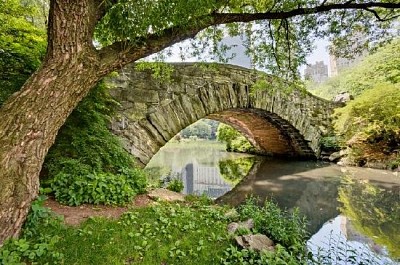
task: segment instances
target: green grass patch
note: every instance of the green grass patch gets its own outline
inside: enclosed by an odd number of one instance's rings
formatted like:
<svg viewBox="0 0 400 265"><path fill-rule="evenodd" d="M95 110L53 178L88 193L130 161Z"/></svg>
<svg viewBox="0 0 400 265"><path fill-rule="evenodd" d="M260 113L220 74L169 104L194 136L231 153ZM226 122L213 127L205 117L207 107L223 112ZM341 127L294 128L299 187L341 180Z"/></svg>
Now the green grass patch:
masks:
<svg viewBox="0 0 400 265"><path fill-rule="evenodd" d="M245 205L238 208L236 215L225 215L229 208L213 205L210 200L191 196L185 203L158 203L149 207L132 209L117 220L113 220L102 218L90 218L78 227L69 227L54 219L41 207L36 207L34 221L29 225L35 229L26 229L20 239L8 241L0 251L0 264L57 264L166 264L170 265L175 264L303 264L305 237L302 229L304 225L298 217L290 215L278 209L277 205L268 202L262 207L257 207L254 200L249 200ZM264 232L278 243L276 252L260 253L241 249L235 246L233 239L234 235L228 234L227 225L233 221L244 220L248 218L254 218L256 227L247 233L257 233ZM264 220L264 216L267 211L271 213ZM44 214L44 219L37 218ZM300 229L293 229L297 225ZM276 215L273 219L270 215Z"/></svg>

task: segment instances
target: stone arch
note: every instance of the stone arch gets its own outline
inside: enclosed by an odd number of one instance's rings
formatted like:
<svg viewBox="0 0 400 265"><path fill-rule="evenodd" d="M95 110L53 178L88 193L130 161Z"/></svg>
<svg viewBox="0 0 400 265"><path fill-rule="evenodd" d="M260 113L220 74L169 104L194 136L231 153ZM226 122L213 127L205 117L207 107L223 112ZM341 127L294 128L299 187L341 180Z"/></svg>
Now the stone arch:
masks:
<svg viewBox="0 0 400 265"><path fill-rule="evenodd" d="M228 65L219 65L215 68L206 69L200 68L194 64L174 64L175 71L172 77L173 82L167 83L153 79L150 72L137 72L131 67L124 70L124 75L112 80L114 87L112 94L121 104L120 115L112 124L113 131L123 139L126 149L132 153L142 164L146 164L159 149L182 129L203 118L209 118L219 120L232 125L242 131L255 146L260 154L303 157L303 158L318 157L320 150L320 139L329 127L329 117L333 108L333 104L309 94L296 91L289 93L278 91L259 90L250 94L250 88L258 78L254 71L245 68Z"/></svg>

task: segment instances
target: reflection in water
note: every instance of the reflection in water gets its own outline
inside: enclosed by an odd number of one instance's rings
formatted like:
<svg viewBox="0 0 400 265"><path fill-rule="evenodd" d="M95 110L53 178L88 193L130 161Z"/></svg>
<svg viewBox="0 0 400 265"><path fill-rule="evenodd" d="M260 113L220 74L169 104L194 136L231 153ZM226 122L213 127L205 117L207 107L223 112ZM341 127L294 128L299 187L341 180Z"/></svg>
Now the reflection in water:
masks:
<svg viewBox="0 0 400 265"><path fill-rule="evenodd" d="M309 221L309 231L312 236L309 242L311 249L326 247L326 242L333 238L337 238L343 244L356 248L360 245L365 246L360 250L368 257L378 257L382 255L390 255L395 261L400 259L400 177L388 171L357 168L343 168L327 163L308 161L290 161L247 156L236 154L227 153L220 149L203 144L182 148L176 144L161 151L158 160L150 162L148 169L159 172L158 177L165 176L167 172L183 181L185 186L185 193L206 194L213 198L219 197L216 202L237 205L244 201L246 197L252 194L263 199L271 199L278 203L282 208L292 209L298 207ZM377 264L383 264L391 260L382 258ZM339 251L336 249L332 250L328 245L328 251ZM332 264L346 264L336 261Z"/></svg>
<svg viewBox="0 0 400 265"><path fill-rule="evenodd" d="M184 184L183 194L206 195L211 198L216 198L221 196L233 188L233 186L238 183L240 179L246 176L252 165L251 161L245 159L254 160L252 156L241 154L229 153L225 151L225 144L208 141L196 141L188 143L169 143L161 149L145 168L153 178L168 180L175 178L182 180ZM228 161L236 161L237 158L239 162L232 164ZM234 178L229 177L235 175Z"/></svg>
<svg viewBox="0 0 400 265"><path fill-rule="evenodd" d="M231 190L232 186L221 178L218 168L209 166L202 166L195 162L187 164L183 170L180 178L184 184L184 194L191 194L200 195L205 194L211 198L216 198L221 196L227 192L227 191Z"/></svg>
<svg viewBox="0 0 400 265"><path fill-rule="evenodd" d="M386 246L388 252L394 257L400 258L400 187L396 186L391 189L384 189L364 181L356 181L349 177L344 177L339 192L339 200L342 204L340 211L346 216L349 221L347 227L348 238L371 245L378 252L385 252L378 245Z"/></svg>

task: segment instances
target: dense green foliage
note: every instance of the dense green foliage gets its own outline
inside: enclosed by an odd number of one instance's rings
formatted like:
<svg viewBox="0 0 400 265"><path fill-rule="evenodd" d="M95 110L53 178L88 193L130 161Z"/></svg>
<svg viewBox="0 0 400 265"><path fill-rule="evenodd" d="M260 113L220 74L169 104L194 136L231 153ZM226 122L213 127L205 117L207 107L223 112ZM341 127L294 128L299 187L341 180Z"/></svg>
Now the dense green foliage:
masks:
<svg viewBox="0 0 400 265"><path fill-rule="evenodd" d="M372 88L367 90L354 100L350 102L344 107L335 112L337 119L335 122L335 130L341 134L344 140L352 149L352 154L357 163L361 164L375 160L379 161L392 160L392 167L400 165L400 152L398 148L400 145L400 86L391 84L383 83L385 84L378 84Z"/></svg>
<svg viewBox="0 0 400 265"><path fill-rule="evenodd" d="M198 121L182 130L179 134L181 138L191 138L195 137L196 138L213 140L216 139L216 134L219 122L213 120L207 119L202 119Z"/></svg>
<svg viewBox="0 0 400 265"><path fill-rule="evenodd" d="M97 172L82 174L83 175L67 173L63 171L57 174L51 182L51 187L54 192L55 199L61 203L73 206L77 206L84 203L97 204L115 204L122 205L130 202L135 195L139 192L144 192L146 185L146 177L142 171L138 169L124 169L119 173L115 174L111 173L95 173Z"/></svg>
<svg viewBox="0 0 400 265"><path fill-rule="evenodd" d="M132 46L141 45L148 35L149 31L157 36L161 36L170 29L178 36L187 34L192 31L196 32L204 28L192 42L190 46L182 45L178 55L184 59L194 57L224 62L232 55L229 51L231 46L221 42L226 35L243 37L246 53L251 57L253 65L266 69L275 74L296 79L298 67L305 62L305 57L313 48L313 40L317 37L335 38L334 53L346 53L351 46L365 47L367 43L382 41L388 36L384 34L391 21L376 23L376 16L391 18L396 16L398 10L388 10L376 8L351 12L343 10L313 14L320 5L340 4L344 6L352 2L345 1L323 2L317 0L253 1L241 1L235 0L225 1L207 0L185 1L179 0L157 1L137 1L123 0L116 3L107 0L109 10L97 26L95 36L96 40L104 46L117 42L127 40ZM258 13L282 14L297 9L310 9L300 16L273 19L250 19L251 15ZM225 26L218 26L232 18L225 15L230 13L235 13L237 23L230 23ZM366 35L356 43L349 36L361 33ZM166 49L166 54L173 51Z"/></svg>
<svg viewBox="0 0 400 265"><path fill-rule="evenodd" d="M396 39L390 43L380 48L372 54L365 57L359 64L345 70L335 77L330 78L324 83L310 90L313 93L324 98L331 99L341 92L346 91L356 97L362 93L362 92L372 88L378 83L384 83L395 84L400 81L400 70L398 66L400 65L400 40Z"/></svg>
<svg viewBox="0 0 400 265"><path fill-rule="evenodd" d="M46 34L44 29L36 26L33 22L33 18L38 16L36 7L29 2L22 6L19 0L0 1L0 106L10 95L18 90L28 78L39 66L45 51L46 45Z"/></svg>
<svg viewBox="0 0 400 265"><path fill-rule="evenodd" d="M222 142L226 142L226 150L229 151L236 152L251 153L255 151L255 149L249 141L238 131L232 127L228 125L221 123L220 123L218 127L217 135L217 139Z"/></svg>
<svg viewBox="0 0 400 265"><path fill-rule="evenodd" d="M346 91L355 96L354 100L347 103L345 107L337 109L335 113L334 127L338 137L332 138L326 138L323 144L334 147L338 141L342 146L349 147L349 158L351 162L360 165L372 165L377 162L386 164L388 168L397 168L400 164L400 156L398 148L400 144L400 93L399 80L400 72L399 68L400 62L400 40L396 39L380 48L374 53L365 57L359 64L345 70L336 77L330 79L315 89L310 91L318 95L330 98L342 91Z"/></svg>
<svg viewBox="0 0 400 265"><path fill-rule="evenodd" d="M78 205L85 203L122 204L128 202L138 193L143 192L146 186L146 177L142 171L134 168L133 158L124 150L120 142L108 129L108 124L116 104L108 93L108 88L101 82L78 106L69 117L61 129L54 144L46 157L43 174L47 175L47 182L53 191L57 200L68 205Z"/></svg>
<svg viewBox="0 0 400 265"><path fill-rule="evenodd" d="M192 196L185 204L174 204L162 203L143 208L133 209L127 212L118 220L95 218L90 219L78 227L66 227L52 217L47 215L48 211L42 207L36 208L36 216L40 212L45 214L35 220L36 225L35 234L27 234L22 239L8 241L0 251L0 264L14 265L23 262L42 264L125 264L129 263L142 264L247 264L252 258L255 264L299 264L304 257L304 243L305 234L303 230L304 221L298 217L297 213L289 214L281 210L274 204L267 201L263 207L256 206L254 200L247 201L245 205L238 208L238 215L226 215L229 209L209 204L211 202L201 197L197 199ZM246 233L266 233L278 243L275 252L258 253L251 251L239 249L233 245L233 235L226 233L226 228L229 222L243 220L252 217L255 221L255 229ZM297 244L303 244L301 251ZM277 237L282 237L281 242ZM42 252L37 251L40 247Z"/></svg>
<svg viewBox="0 0 400 265"><path fill-rule="evenodd" d="M182 181L178 179L172 179L169 183L168 181L167 189L175 192L182 192L184 188L184 185Z"/></svg>

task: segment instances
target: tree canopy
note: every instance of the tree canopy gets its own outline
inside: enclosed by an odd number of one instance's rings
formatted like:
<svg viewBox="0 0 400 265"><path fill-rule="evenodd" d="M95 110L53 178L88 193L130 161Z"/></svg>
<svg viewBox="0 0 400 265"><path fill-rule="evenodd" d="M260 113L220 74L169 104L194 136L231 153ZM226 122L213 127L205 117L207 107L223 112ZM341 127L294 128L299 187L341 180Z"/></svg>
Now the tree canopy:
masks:
<svg viewBox="0 0 400 265"><path fill-rule="evenodd" d="M297 78L297 67L305 60L305 56L312 48L313 39L324 36L335 39L336 52L342 52L344 47L363 46L383 40L391 34L391 22L400 15L400 0L367 1L363 0L286 0L281 1L225 0L84 0L61 1L50 0L47 36L47 50L40 67L24 84L21 90L7 99L0 109L0 228L0 244L8 237L17 235L28 212L31 201L37 196L39 188L39 173L46 154L53 143L58 131L75 107L104 76L130 63L162 50L184 40L196 38L193 44L195 54L205 53L205 47L218 57L227 49L218 42L226 32L232 35L244 35L247 51L255 64L286 78ZM360 34L364 37L353 45L348 36ZM23 5L32 1L24 1Z"/></svg>
<svg viewBox="0 0 400 265"><path fill-rule="evenodd" d="M252 58L254 65L268 70L272 73L292 78L297 76L297 67L305 62L305 57L313 48L313 42L316 38L327 37L334 41L333 53L345 55L350 46L353 50L362 50L374 43L380 42L393 33L387 30L391 25L392 20L398 16L400 4L396 1L319 1L289 0L281 1L265 0L261 1L245 0L218 1L214 0L188 1L175 0L171 1L149 1L145 0L137 1L123 0L115 3L111 1L104 2L106 13L96 27L95 38L104 49L104 53L117 52L124 57L122 61L129 60L131 47L141 48L144 56L186 39L196 37L189 50L181 47L182 58L189 55L196 56L210 53L213 58L222 60L228 47L220 42L225 35L243 36L247 54ZM153 47L152 52L147 50L151 43Z"/></svg>

